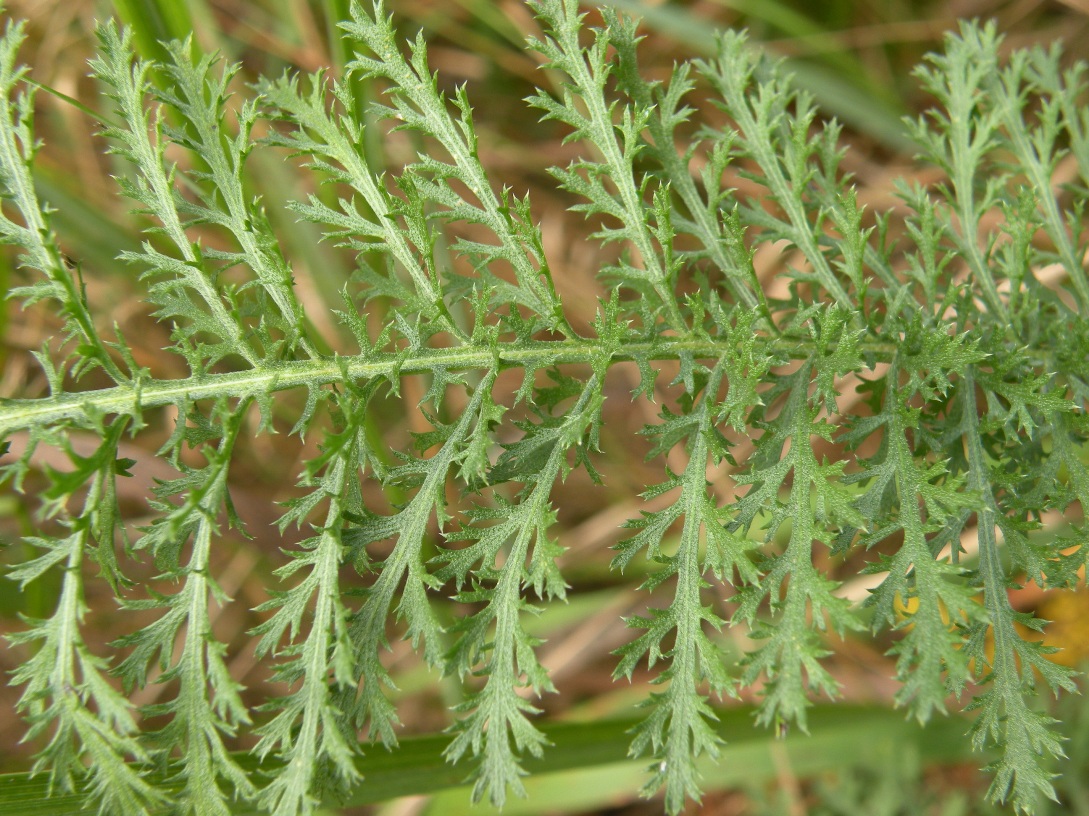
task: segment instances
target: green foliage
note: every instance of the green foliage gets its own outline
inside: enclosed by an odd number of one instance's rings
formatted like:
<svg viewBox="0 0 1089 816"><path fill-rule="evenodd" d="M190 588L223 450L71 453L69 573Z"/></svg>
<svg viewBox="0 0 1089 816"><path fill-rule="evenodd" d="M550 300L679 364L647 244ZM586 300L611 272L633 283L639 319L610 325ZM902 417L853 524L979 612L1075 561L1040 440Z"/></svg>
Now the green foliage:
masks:
<svg viewBox="0 0 1089 816"><path fill-rule="evenodd" d="M657 672L630 750L651 760L647 794L662 788L671 814L700 793L696 759L723 749L711 700L758 688L757 722L805 729L813 698L840 692L826 664L830 632L888 631L904 708L922 722L954 705L976 711L972 741L995 752L991 798L1029 813L1048 796L1063 743L1035 700L1036 687L1073 690L1073 679L1032 636L1046 624L1010 606L1010 587L1072 588L1085 561L1083 525L1066 537L1040 537L1041 516L1089 507L1085 401L1089 393L1089 298L1082 219L1089 169L1084 66L1061 71L1059 50L1016 53L1003 63L994 26L964 25L917 73L937 106L909 127L923 157L945 173L931 189L901 183L897 213L865 213L840 165L839 127L820 123L810 97L736 33L721 35L714 58L678 66L665 83L640 75L636 23L604 9L604 27L587 28L574 0L531 2L542 32L528 43L559 82L526 100L579 146L578 158L551 172L617 259L599 272L613 290L590 328L575 328L558 293L529 200L497 183L481 161L468 89L443 92L421 36L404 45L384 8L355 5L342 27L352 58L345 78L285 75L230 98L238 68L177 41L162 45L162 64L134 58L130 33L106 22L92 70L108 103L103 138L124 165L117 184L147 224L145 243L119 259L139 271L150 313L168 324L185 376L155 377L87 302L79 269L65 260L34 182L33 92L16 60L23 28L10 23L0 43L0 240L17 248L26 279L9 296L26 306L45 302L63 322L62 341L37 353L50 393L0 401L1 477L22 491L36 447L58 448L70 466L45 471L35 556L9 574L23 586L58 571L61 587L53 614L8 637L26 656L13 678L42 769L58 792L88 785L102 813L231 813L238 799L274 814L309 814L327 796L359 784L360 733L394 747L398 721L384 650L400 636L466 692L451 712L447 760L470 763L475 795L501 806L509 792L521 793L526 760L550 750L534 700L554 690L526 618L566 596L551 491L578 468L597 481L609 369L633 361L642 375L633 400L671 394L646 434L652 458L684 459L643 495L673 501L630 522L612 564L618 572L639 560L649 609L627 621L638 633L618 652L617 679ZM313 531L283 558L255 635L288 694L251 707L212 625L213 608L230 604L209 566L226 526L242 529L227 490L236 447L246 433L271 433L293 390L304 396L291 433L321 438L279 523ZM321 189L291 208L359 257L338 315L358 348L324 352L269 217L246 183L251 153L286 149L306 160ZM179 475L156 486L150 523L134 538L116 498L116 478L130 475L119 446L169 407L176 425L159 454ZM393 465L375 446L372 407L419 374L430 384L417 409L429 427ZM362 77L386 89L372 115L416 139L417 157L387 176L367 166L356 86ZM87 645L85 586L96 570L135 620L146 621L101 653ZM783 240L798 251L784 296L763 292L751 259L757 246ZM852 604L827 566L838 560L881 578L865 604ZM259 735L254 756L276 760L267 776L229 752L242 728ZM757 644L733 667L722 648L725 628L743 628ZM126 572L146 552L169 590L135 584ZM738 498L720 500L707 469L727 461ZM474 274L455 273L437 238L446 229ZM367 506L361 479L382 483L393 508ZM128 698L150 684L166 684L156 704L137 708ZM707 92L721 113L696 120L695 91ZM518 393L501 392L498 377L512 367L524 373ZM1070 185L1051 184L1060 160L1077 168ZM678 376L656 391L657 371L672 363ZM76 433L99 440L91 453L77 453ZM1041 282L1043 268L1061 271L1060 285ZM729 189L737 173L759 192ZM445 598L469 611L451 622Z"/></svg>

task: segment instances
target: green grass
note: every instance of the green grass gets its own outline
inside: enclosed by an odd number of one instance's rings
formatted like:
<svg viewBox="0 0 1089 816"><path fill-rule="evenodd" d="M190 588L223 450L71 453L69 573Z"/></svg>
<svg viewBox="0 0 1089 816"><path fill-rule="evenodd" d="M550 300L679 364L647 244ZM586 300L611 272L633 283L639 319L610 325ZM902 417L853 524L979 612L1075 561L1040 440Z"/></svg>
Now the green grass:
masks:
<svg viewBox="0 0 1089 816"><path fill-rule="evenodd" d="M543 729L553 746L544 758L527 761L529 798L511 800L502 811L470 802L471 786L464 786L464 770L449 764L442 755L449 738L440 735L405 738L395 752L373 750L356 762L366 781L347 801L329 800L327 806L348 807L379 803L404 796L434 794L426 813L447 816L471 816L489 813L528 816L539 813L576 812L601 807L621 799L641 783L645 762L628 758L629 733L638 719L609 719L600 721L547 723ZM743 707L720 710L717 731L729 742L718 762L705 761L701 767L708 793L738 786L761 786L789 773L801 778L832 772L878 768L894 755L916 755L921 762L963 762L969 754L964 722L955 718L938 720L923 729L884 707L836 705L813 710L811 735L791 734L782 740L769 738L751 727L752 710ZM46 781L21 774L0 775L0 814L14 816L74 816L84 812L85 799L79 794L49 796ZM257 767L247 755L239 755L238 762L248 770ZM241 808L236 816L251 812Z"/></svg>

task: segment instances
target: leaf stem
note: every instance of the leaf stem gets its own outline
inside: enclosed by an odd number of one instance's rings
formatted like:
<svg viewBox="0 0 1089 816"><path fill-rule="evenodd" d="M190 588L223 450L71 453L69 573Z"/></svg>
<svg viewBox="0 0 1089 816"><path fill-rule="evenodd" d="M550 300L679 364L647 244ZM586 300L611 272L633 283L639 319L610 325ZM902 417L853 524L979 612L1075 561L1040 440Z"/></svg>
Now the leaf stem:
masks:
<svg viewBox="0 0 1089 816"><path fill-rule="evenodd" d="M175 380L143 379L105 389L71 393L40 399L0 399L0 438L34 426L81 419L95 413L134 415L150 408L218 397L237 398L306 386L311 388L346 380L363 381L379 377L394 380L406 374L428 373L438 369L454 371L491 369L497 362L501 368L571 364L593 364L606 357L610 362L681 359L717 359L736 350L730 341L692 337L664 337L651 341L639 341L618 346L589 339L534 342L516 346L485 347L426 348L411 352L390 352L352 356L266 363L259 368L220 374L203 374ZM770 354L803 355L807 340L788 338L766 340L765 350ZM862 346L878 360L889 360L896 350L895 343L875 341Z"/></svg>

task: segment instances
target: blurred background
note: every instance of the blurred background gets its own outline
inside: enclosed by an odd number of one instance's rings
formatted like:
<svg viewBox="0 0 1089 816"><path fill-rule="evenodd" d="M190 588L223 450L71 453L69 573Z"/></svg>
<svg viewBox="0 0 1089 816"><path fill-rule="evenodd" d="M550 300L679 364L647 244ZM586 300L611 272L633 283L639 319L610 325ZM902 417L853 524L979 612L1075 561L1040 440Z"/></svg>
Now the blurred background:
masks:
<svg viewBox="0 0 1089 816"><path fill-rule="evenodd" d="M116 160L104 154L99 122L87 111L104 109L86 65L94 50L93 22L115 15L133 27L141 54L156 58L160 41L192 33L199 47L243 64L237 91L258 76L327 68L338 75L352 55L336 34L336 21L349 16L346 0L8 0L3 16L28 20L29 39L22 54L33 80L58 92L37 95L40 193L56 210L54 221L63 249L79 264L95 313L117 324L135 350L137 362L163 377L185 376L184 360L164 353L170 330L154 322L137 295L136 272L114 258L140 241L140 221L116 193ZM667 78L674 62L711 53L716 29L746 28L753 42L782 58L825 112L844 124L845 169L853 175L860 202L873 212L896 211L892 179L913 176L933 184L940 171L916 165L900 119L928 107L911 70L962 18L995 19L1009 49L1063 43L1069 60L1089 58L1089 0L955 0L949 3L902 0L703 0L696 2L617 0L612 5L643 19L642 66L652 77ZM884 717L895 690L887 639L831 639L829 663L852 707L817 719L812 741L794 734L780 742L738 720L739 739L717 766L706 766L704 803L691 814L983 814L992 810L979 802L990 780L976 769L986 762L961 739L967 720L925 731L900 728L901 716ZM388 0L407 38L422 29L443 88L467 84L485 163L497 181L530 198L574 326L588 326L603 291L593 276L612 256L586 238L594 226L566 209L573 203L546 172L574 158L559 129L521 101L538 85L553 82L522 42L538 28L522 0ZM600 462L606 484L595 488L579 473L553 492L570 603L550 606L533 624L547 642L541 653L560 692L541 703L550 719L588 720L631 715L646 685L613 682L614 650L632 636L621 620L645 606L632 572L621 578L607 568L625 520L639 515L639 490L661 479L663 461L641 462L639 428L656 421L657 407L627 397L638 375L619 366L612 378ZM233 472L232 497L252 539L228 535L218 544L216 569L225 591L235 599L216 620L216 631L232 644L233 672L256 702L277 691L253 655L252 627L284 548L301 536L277 531L275 505L293 495L301 458L312 454L318 439L262 435L251 438ZM254 153L249 183L266 202L310 315L329 347L350 351L332 313L355 262L351 255L320 241L316 226L298 223L282 204L312 191L314 178L271 149ZM627 762L531 778L531 799L511 802L504 814L660 814L661 803L636 799L643 762ZM0 309L0 397L42 395L48 384L30 354L54 337L59 324L47 310ZM457 692L421 666L409 646L397 641L389 658L397 673L406 735L441 732ZM1089 603L1084 592L1052 597L1030 585L1014 593L1015 605L1055 621L1047 639L1064 650L1056 659L1076 666L1089 656ZM1065 699L1055 707L1071 738L1056 813L1089 814L1089 733L1079 701ZM146 521L151 480L175 475L153 455L171 429L167 417L127 444L136 475L117 484L135 529ZM460 790L329 812L398 816L489 812ZM12 563L28 557L20 538L36 529L35 503L0 491L0 562ZM0 686L0 771L25 770L32 751L13 712L18 690ZM19 614L44 615L55 601L47 580L22 593L0 578L0 632L20 629ZM107 586L89 582L89 602L97 611L91 636L100 647L133 626L117 609ZM368 130L367 155L372 166L396 169L418 146L380 124ZM379 405L386 446L403 450L423 420L393 399ZM768 245L756 252L757 271L768 283L789 259L787 248ZM9 289L21 276L6 253L0 256L0 285ZM20 651L0 649L0 670L9 673L20 661ZM151 581L153 568L139 562L126 568L134 578ZM415 404L426 385L410 377L404 396ZM379 510L397 499L369 489L368 501ZM746 648L743 634L722 635L734 654ZM858 565L828 563L828 570L849 578ZM136 702L152 703L163 686L150 686ZM43 449L36 466L65 465ZM286 416L299 409L288 397L276 403ZM361 84L364 97L377 100L382 89ZM867 586L856 582L845 590L864 599ZM590 1L584 4L592 25L599 19ZM609 461L608 451L627 453L623 461Z"/></svg>

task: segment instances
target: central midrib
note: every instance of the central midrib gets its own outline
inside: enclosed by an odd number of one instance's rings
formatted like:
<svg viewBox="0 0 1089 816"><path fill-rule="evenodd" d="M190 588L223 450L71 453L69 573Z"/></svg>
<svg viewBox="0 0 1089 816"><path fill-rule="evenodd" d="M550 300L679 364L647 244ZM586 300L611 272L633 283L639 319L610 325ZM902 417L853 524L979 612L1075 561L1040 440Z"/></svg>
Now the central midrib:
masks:
<svg viewBox="0 0 1089 816"><path fill-rule="evenodd" d="M689 356L702 359L717 359L737 348L738 340L664 336L653 341L612 343L596 340L558 340L506 346L459 347L375 352L352 356L271 363L252 369L169 380L146 379L107 388L36 399L0 399L0 439L12 432L90 414L132 414L144 408L212 398L252 396L306 386L314 387L345 380L364 381L375 377L422 373L444 368L448 371L498 368L541 367L559 364L595 363L605 357L609 363L636 360L666 360ZM813 341L783 337L760 341L761 348L770 355L805 356ZM863 348L877 359L888 358L895 350L893 343L870 343Z"/></svg>

